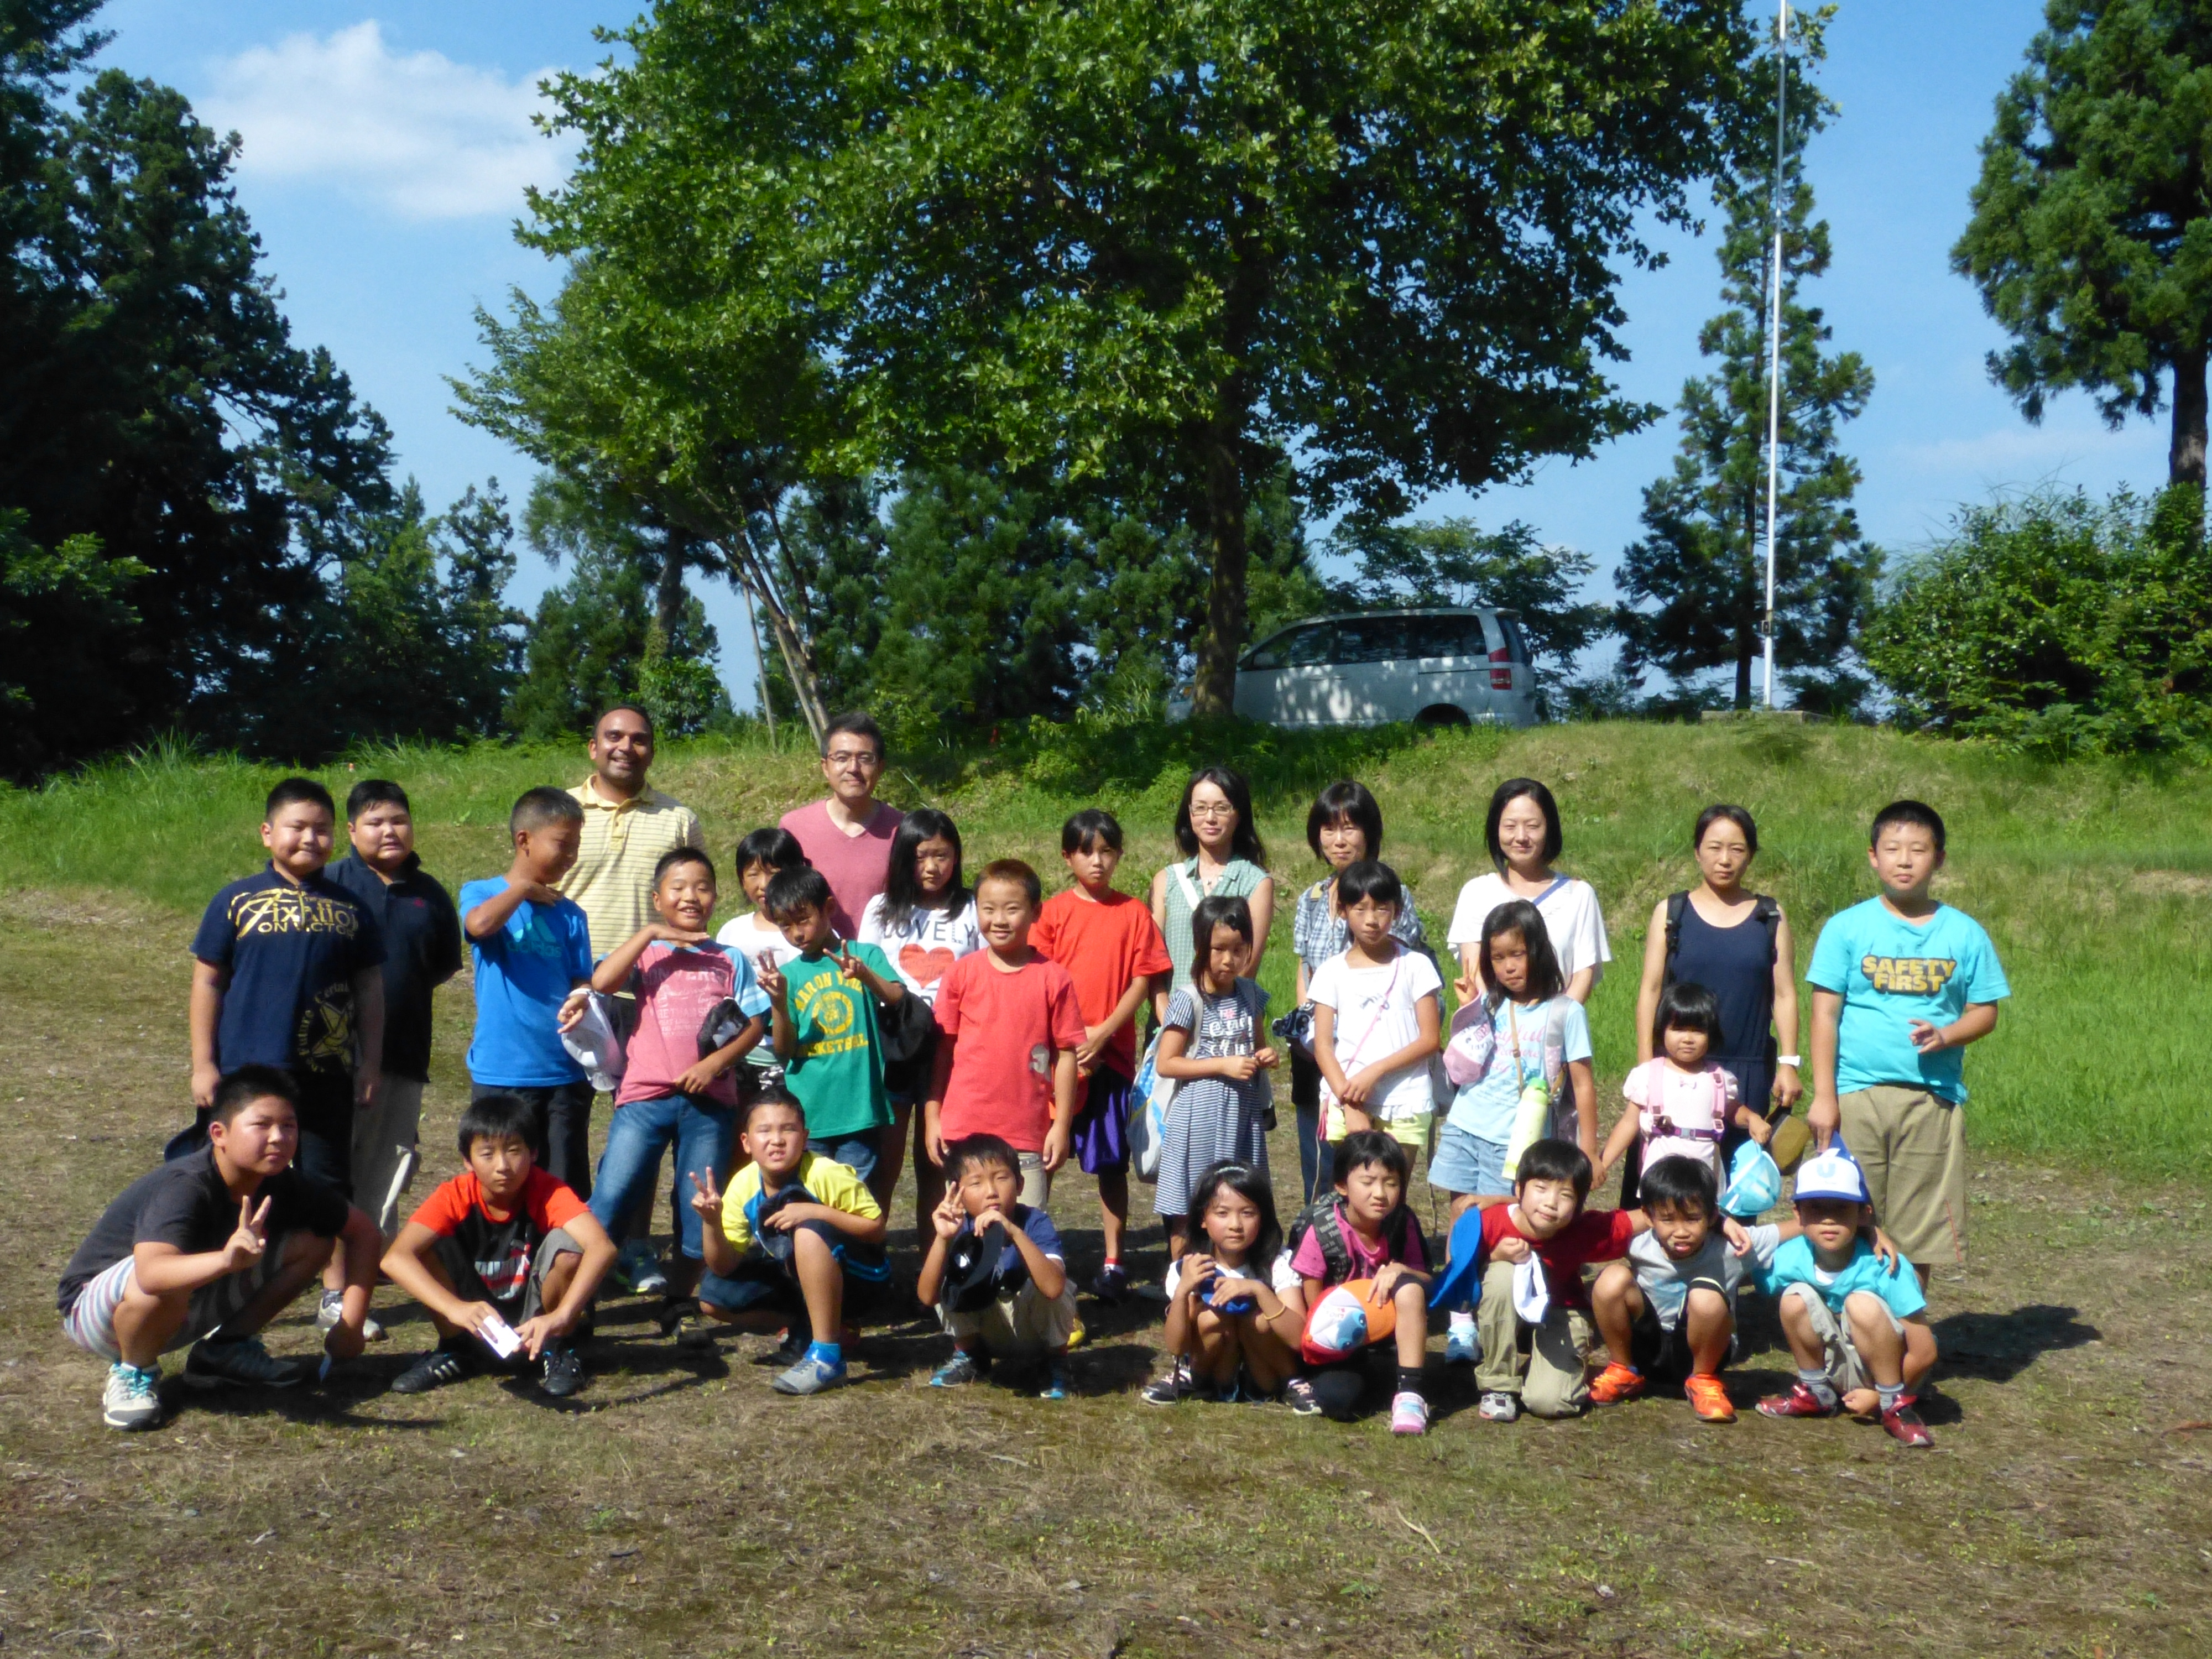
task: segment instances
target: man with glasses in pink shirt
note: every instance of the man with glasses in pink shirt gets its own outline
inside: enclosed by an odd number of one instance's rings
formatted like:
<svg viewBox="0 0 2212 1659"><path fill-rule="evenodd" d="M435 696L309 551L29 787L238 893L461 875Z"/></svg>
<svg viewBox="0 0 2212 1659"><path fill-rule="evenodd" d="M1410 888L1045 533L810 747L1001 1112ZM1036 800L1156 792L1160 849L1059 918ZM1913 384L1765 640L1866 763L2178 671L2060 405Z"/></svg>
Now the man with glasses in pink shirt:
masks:
<svg viewBox="0 0 2212 1659"><path fill-rule="evenodd" d="M886 761L884 741L878 725L864 713L850 712L831 720L823 741L822 771L830 790L829 799L793 810L781 819L781 827L796 837L810 864L827 879L832 893L831 922L839 937L853 939L868 901L884 890L892 839L904 815L873 798Z"/></svg>

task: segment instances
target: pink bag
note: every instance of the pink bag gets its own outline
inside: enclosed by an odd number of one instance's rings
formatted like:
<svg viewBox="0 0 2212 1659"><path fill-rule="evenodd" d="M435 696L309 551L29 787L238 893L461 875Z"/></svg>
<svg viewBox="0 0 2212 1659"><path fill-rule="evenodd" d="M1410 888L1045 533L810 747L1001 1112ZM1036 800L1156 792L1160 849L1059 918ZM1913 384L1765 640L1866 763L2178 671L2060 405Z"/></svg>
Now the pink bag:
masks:
<svg viewBox="0 0 2212 1659"><path fill-rule="evenodd" d="M1453 1016L1443 1051L1443 1066L1448 1079L1457 1088L1480 1081L1486 1074L1496 1050L1496 1035L1486 998L1480 997L1459 1009Z"/></svg>

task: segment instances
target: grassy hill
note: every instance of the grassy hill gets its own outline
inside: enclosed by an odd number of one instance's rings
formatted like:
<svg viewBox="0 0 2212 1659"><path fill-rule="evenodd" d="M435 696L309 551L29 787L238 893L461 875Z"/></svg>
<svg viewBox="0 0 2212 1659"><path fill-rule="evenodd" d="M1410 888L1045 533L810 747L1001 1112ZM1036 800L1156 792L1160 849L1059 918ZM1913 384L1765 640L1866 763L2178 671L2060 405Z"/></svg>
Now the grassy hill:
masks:
<svg viewBox="0 0 2212 1659"><path fill-rule="evenodd" d="M1977 1145L2139 1173L2200 1177L2212 1140L2194 1078L2212 1010L2212 774L2086 763L2056 766L1882 731L1747 722L1692 726L1593 724L1421 737L1404 729L1307 736L1257 728L1058 729L1018 734L959 756L894 757L887 798L944 806L961 823L972 869L988 856L1024 856L1056 882L1058 823L1078 805L1103 804L1121 816L1132 837L1122 884L1137 890L1170 852L1168 825L1190 766L1224 759L1252 776L1270 862L1286 897L1317 868L1302 839L1306 806L1321 784L1350 775L1373 787L1387 814L1389 858L1409 880L1438 935L1461 881L1484 866L1481 816L1495 783L1516 774L1545 779L1563 804L1566 869L1594 882L1607 915L1616 962L1592 1002L1606 1100L1629 1063L1637 967L1651 906L1693 873L1686 846L1693 814L1713 799L1747 805L1762 828L1755 885L1782 898L1799 928L1801 971L1820 921L1874 890L1863 853L1869 815L1885 799L1909 793L1936 804L1950 823L1951 862L1938 890L1990 927L2016 992L1998 1032L1968 1060ZM189 919L216 886L258 864L258 802L278 769L161 750L33 791L0 793L0 888L58 894L124 893ZM588 769L573 750L484 747L465 750L404 748L366 753L321 774L338 796L359 776L395 776L413 793L425 861L451 884L501 868L507 805L531 784L577 782ZM811 753L703 741L666 747L653 778L702 813L716 852L817 790ZM1287 913L1261 977L1280 997L1290 986Z"/></svg>

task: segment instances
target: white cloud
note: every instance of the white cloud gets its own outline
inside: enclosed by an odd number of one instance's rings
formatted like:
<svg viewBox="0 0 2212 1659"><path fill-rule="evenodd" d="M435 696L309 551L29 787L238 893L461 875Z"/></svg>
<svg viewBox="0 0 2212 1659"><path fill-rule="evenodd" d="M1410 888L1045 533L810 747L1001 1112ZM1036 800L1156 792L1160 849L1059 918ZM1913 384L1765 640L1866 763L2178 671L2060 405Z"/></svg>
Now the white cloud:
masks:
<svg viewBox="0 0 2212 1659"><path fill-rule="evenodd" d="M400 56L389 49L373 19L325 36L291 34L275 46L255 47L216 65L214 94L202 101L204 117L219 131L237 131L244 141L239 170L248 178L321 183L416 220L519 213L526 185L557 184L574 149L573 138L550 139L531 125L546 105L537 87L545 70L508 82L497 71L457 63L432 50Z"/></svg>

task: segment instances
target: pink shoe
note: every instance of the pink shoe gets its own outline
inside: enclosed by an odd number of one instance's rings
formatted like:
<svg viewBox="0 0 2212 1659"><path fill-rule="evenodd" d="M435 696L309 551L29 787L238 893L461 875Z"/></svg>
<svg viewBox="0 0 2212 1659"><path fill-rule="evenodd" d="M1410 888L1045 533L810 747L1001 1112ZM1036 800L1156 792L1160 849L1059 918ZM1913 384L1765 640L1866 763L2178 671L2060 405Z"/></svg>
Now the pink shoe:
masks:
<svg viewBox="0 0 2212 1659"><path fill-rule="evenodd" d="M1392 1404L1390 1428L1393 1434L1417 1436L1425 1434L1429 1420L1429 1406L1425 1397L1416 1392L1405 1391L1395 1394Z"/></svg>

